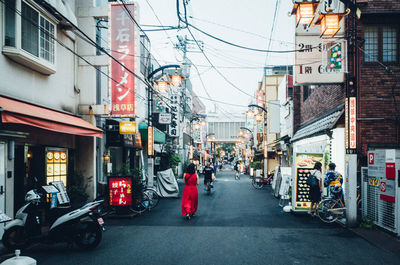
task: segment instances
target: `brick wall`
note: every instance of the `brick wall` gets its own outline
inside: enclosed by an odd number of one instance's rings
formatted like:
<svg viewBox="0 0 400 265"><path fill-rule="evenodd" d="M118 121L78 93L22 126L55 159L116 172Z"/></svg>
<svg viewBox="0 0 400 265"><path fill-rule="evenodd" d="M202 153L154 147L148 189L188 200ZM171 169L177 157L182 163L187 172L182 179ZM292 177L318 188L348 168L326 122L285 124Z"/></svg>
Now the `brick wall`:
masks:
<svg viewBox="0 0 400 265"><path fill-rule="evenodd" d="M337 85L322 85L316 86L306 100L304 100L304 92L305 86L299 86L294 88L293 104L294 114L294 132L302 125L312 121L320 117L344 103L345 97L345 93L344 86L340 84Z"/></svg>
<svg viewBox="0 0 400 265"><path fill-rule="evenodd" d="M365 146L374 145L391 145L394 147L399 144L399 126L396 120L399 116L400 108L400 72L388 73L384 66L400 71L399 61L399 57L397 62L392 64L386 63L364 63L364 51L358 50L359 60L359 74L357 90L358 104L358 152L365 155ZM400 1L391 1L376 0L367 2L369 3L362 8L363 14L358 24L358 36L364 40L363 29L366 24L397 24L400 28ZM385 15L380 15L376 13L388 13ZM361 42L361 48L364 48ZM400 39L399 33L397 38Z"/></svg>

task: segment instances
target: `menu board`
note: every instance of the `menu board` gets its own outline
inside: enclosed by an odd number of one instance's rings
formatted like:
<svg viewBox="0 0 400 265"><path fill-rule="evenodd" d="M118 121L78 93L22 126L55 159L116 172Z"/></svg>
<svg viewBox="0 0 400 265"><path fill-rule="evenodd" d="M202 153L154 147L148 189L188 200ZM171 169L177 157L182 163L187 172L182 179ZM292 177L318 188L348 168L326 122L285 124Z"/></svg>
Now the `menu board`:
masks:
<svg viewBox="0 0 400 265"><path fill-rule="evenodd" d="M308 209L311 205L310 196L310 186L306 184L312 170L313 170L315 162L323 163L323 153L297 153L296 156L296 171L295 188L293 189L295 201L294 205L295 209L302 210Z"/></svg>
<svg viewBox="0 0 400 265"><path fill-rule="evenodd" d="M67 149L63 149L59 148L55 149L48 148L46 151L46 183L48 186L51 182L60 181L66 186L67 184L67 161L68 156Z"/></svg>
<svg viewBox="0 0 400 265"><path fill-rule="evenodd" d="M132 205L132 178L130 177L109 177L109 205L112 206L128 206Z"/></svg>

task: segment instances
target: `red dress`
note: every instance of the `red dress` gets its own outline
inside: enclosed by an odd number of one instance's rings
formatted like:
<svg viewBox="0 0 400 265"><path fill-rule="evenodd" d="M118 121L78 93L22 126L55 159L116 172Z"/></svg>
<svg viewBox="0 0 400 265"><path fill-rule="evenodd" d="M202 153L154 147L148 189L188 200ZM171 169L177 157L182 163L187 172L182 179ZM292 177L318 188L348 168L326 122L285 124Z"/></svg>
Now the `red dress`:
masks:
<svg viewBox="0 0 400 265"><path fill-rule="evenodd" d="M184 216L187 214L193 215L197 210L198 204L198 199L197 180L197 176L196 174L190 175L186 172L185 177L186 181L182 197L182 216Z"/></svg>

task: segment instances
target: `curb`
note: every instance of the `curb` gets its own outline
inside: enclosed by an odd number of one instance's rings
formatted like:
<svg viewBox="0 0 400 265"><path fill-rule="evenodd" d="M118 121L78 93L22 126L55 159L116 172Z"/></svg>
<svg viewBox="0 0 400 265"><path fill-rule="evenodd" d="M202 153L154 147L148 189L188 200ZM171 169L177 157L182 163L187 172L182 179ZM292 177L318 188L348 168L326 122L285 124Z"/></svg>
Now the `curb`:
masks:
<svg viewBox="0 0 400 265"><path fill-rule="evenodd" d="M348 228L348 230L349 230L369 243L374 246L382 250L388 251L392 253L400 258L400 240L394 236L387 233L387 232L374 228L374 229L352 228Z"/></svg>

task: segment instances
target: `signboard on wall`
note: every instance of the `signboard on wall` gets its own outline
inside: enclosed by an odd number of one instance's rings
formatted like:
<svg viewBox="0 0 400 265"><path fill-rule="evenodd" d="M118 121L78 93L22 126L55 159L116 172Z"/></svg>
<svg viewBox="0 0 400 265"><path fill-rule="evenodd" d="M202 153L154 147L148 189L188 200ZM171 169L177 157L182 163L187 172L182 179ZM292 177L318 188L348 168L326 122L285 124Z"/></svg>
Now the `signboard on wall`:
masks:
<svg viewBox="0 0 400 265"><path fill-rule="evenodd" d="M135 71L135 57L130 55L135 54L136 25L131 20L123 4L114 3L110 3L109 8L109 43L112 56L125 66L126 68L123 67L114 60L111 60L109 69L111 77L109 83L111 98L111 114L114 116L134 116L135 112L135 76L127 70ZM135 17L135 5L131 3L125 5L133 17Z"/></svg>
<svg viewBox="0 0 400 265"><path fill-rule="evenodd" d="M329 62L325 57L329 54L330 48L329 44L330 42L325 40L320 37L320 26L304 27L304 25L299 25L296 27L295 46L296 51L295 54L294 79L295 85L310 84L333 83L340 83L344 82L344 73L343 69L330 68ZM341 59L344 65L346 61L345 52L346 54L346 41L341 44L343 55ZM339 37L344 34L344 19L340 21L341 29L335 36Z"/></svg>
<svg viewBox="0 0 400 265"><path fill-rule="evenodd" d="M348 109L349 113L348 112L349 117L349 121L348 119L349 125L349 147L352 149L356 149L357 145L356 144L356 114L357 116L356 107L356 98L354 97L350 97L349 100L349 105Z"/></svg>
<svg viewBox="0 0 400 265"><path fill-rule="evenodd" d="M120 122L119 126L120 134L136 134L137 132L137 126L136 122Z"/></svg>
<svg viewBox="0 0 400 265"><path fill-rule="evenodd" d="M49 185L51 182L60 181L65 185L63 186L67 186L67 173L68 165L67 167L68 155L68 150L63 148L47 148L46 151L46 185Z"/></svg>
<svg viewBox="0 0 400 265"><path fill-rule="evenodd" d="M179 100L178 95L179 94L175 93L171 95L170 100L170 106L171 122L169 126L169 135L172 137L178 137L179 135Z"/></svg>
<svg viewBox="0 0 400 265"><path fill-rule="evenodd" d="M170 124L172 119L172 115L169 113L160 113L159 116L159 123L162 124Z"/></svg>
<svg viewBox="0 0 400 265"><path fill-rule="evenodd" d="M127 206L132 205L132 178L130 177L110 177L109 180L109 205L112 206Z"/></svg>

